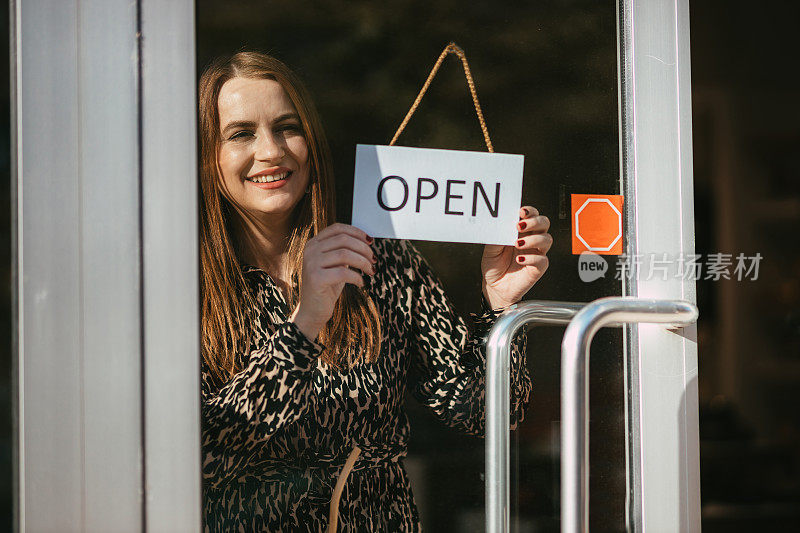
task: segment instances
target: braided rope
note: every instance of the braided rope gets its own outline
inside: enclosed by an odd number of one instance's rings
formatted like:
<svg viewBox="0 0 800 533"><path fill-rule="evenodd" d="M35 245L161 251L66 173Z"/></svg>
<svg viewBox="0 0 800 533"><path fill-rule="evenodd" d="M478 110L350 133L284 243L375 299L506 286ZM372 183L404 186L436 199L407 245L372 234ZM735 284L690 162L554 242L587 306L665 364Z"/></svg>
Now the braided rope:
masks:
<svg viewBox="0 0 800 533"><path fill-rule="evenodd" d="M461 60L466 78L486 145L489 152L494 152L489 134L479 102L474 82L464 51L452 41L445 48L438 58L421 90L412 105L393 137L389 145L394 145L400 135L405 128L417 108L444 60L447 55L452 53L458 56Z"/></svg>

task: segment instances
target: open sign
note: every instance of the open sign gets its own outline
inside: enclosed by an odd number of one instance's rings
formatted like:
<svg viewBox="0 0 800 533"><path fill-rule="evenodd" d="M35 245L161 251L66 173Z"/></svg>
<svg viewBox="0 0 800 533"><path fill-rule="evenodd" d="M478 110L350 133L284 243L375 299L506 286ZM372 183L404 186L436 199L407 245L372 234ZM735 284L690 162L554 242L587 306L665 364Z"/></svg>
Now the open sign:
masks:
<svg viewBox="0 0 800 533"><path fill-rule="evenodd" d="M516 223L521 202L522 179L524 159L523 155L372 145L357 145L352 220L352 224L376 237L455 242L513 245L517 237Z"/></svg>

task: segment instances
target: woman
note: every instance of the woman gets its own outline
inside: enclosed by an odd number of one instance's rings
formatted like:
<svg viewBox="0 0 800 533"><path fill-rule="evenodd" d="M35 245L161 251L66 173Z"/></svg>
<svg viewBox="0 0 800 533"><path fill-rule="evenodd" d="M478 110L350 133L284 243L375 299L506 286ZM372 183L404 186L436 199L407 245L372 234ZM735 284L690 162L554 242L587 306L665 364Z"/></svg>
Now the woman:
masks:
<svg viewBox="0 0 800 533"><path fill-rule="evenodd" d="M242 51L209 66L200 80L202 323L203 341L202 382L204 507L206 531L324 531L419 531L421 527L403 461L410 427L401 405L407 388L443 422L470 434L483 434L484 353L480 341L503 308L518 301L544 273L550 246L549 221L530 206L521 209L517 247L486 246L481 264L484 313L476 316L472 335L454 311L430 267L409 242L373 239L356 227L334 223L332 162L318 115L304 86L286 66L268 55ZM512 425L522 420L531 387L525 364L523 335L515 341L512 357Z"/></svg>

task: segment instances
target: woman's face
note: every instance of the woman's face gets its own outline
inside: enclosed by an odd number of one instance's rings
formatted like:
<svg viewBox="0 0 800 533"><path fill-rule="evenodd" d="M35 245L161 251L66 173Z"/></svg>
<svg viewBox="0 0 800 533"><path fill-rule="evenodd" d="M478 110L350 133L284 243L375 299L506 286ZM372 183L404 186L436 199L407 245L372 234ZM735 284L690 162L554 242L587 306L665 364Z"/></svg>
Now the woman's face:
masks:
<svg viewBox="0 0 800 533"><path fill-rule="evenodd" d="M268 79L253 79L236 77L226 81L221 88L218 103L221 142L218 154L218 162L224 187L233 201L257 218L265 221L287 219L304 194L309 182L308 148L298 113L282 86L276 81Z"/></svg>

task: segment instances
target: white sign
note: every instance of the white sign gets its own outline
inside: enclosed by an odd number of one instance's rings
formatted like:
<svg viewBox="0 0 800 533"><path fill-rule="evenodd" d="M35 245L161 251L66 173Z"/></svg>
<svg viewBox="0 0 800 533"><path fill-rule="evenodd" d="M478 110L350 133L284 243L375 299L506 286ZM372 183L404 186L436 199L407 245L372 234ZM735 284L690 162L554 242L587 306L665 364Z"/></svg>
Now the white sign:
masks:
<svg viewBox="0 0 800 533"><path fill-rule="evenodd" d="M521 202L524 155L358 144L356 150L352 224L374 237L454 242L513 245L518 237L517 224Z"/></svg>

